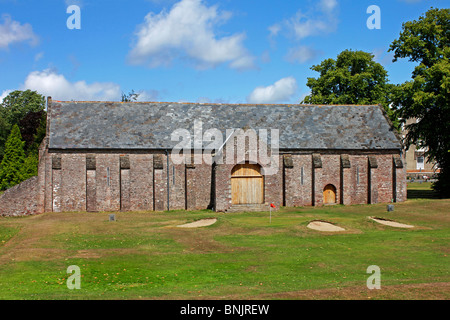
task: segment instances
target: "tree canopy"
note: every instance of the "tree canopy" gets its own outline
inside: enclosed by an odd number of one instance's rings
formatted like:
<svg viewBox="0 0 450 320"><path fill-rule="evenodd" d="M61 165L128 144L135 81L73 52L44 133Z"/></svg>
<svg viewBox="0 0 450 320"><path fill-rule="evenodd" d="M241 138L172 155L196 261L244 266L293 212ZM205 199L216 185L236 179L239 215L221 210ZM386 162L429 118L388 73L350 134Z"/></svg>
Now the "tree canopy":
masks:
<svg viewBox="0 0 450 320"><path fill-rule="evenodd" d="M25 180L24 177L24 163L26 159L24 149L23 150L24 143L21 138L20 130L18 125L14 125L10 134L6 142L5 149L5 153L0 165L0 189L4 190L13 186Z"/></svg>
<svg viewBox="0 0 450 320"><path fill-rule="evenodd" d="M438 9L432 8L417 20L403 23L399 38L393 41L389 50L394 52L394 62L401 58L409 58L410 61L418 63L412 74L412 80L396 86L392 90L392 102L398 110L397 114L404 120L414 118L418 121L406 126L407 133L405 141L407 146L414 144L426 148L429 159L438 163L441 171L438 177L438 182L433 186L444 196L450 196L450 49L450 9Z"/></svg>
<svg viewBox="0 0 450 320"><path fill-rule="evenodd" d="M338 55L336 60L330 58L323 61L318 65L311 66L311 69L319 73L319 78L307 78L307 85L311 90L311 94L305 97L302 103L311 104L381 104L388 114L392 122L396 125L397 119L389 107L389 96L392 85L388 83L388 74L382 65L374 61L374 55L368 52L360 51L344 50Z"/></svg>
<svg viewBox="0 0 450 320"><path fill-rule="evenodd" d="M19 124L22 119L30 112L42 112L45 108L45 97L35 91L27 90L24 91L16 90L7 95L3 100L3 101L0 105L0 160L3 158L6 140L10 133L14 125Z"/></svg>

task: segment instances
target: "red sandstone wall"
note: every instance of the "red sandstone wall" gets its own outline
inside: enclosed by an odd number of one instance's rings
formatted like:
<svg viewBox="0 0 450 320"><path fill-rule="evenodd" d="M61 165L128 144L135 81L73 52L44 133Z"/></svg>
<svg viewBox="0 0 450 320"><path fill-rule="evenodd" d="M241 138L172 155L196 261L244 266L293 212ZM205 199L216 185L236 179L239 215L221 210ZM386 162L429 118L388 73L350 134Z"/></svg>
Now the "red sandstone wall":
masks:
<svg viewBox="0 0 450 320"><path fill-rule="evenodd" d="M293 164L293 168L284 168L285 180L285 206L308 206L312 205L312 157L310 153L309 155L292 155Z"/></svg>
<svg viewBox="0 0 450 320"><path fill-rule="evenodd" d="M68 211L86 211L86 155L84 154L72 153L74 154L64 154L61 158L61 170L57 170L61 172L61 186L60 186L62 195L61 202L61 211L67 212Z"/></svg>
<svg viewBox="0 0 450 320"><path fill-rule="evenodd" d="M96 154L96 181L97 191L96 195L97 199L97 211L120 211L120 177L119 154ZM86 173L84 169L81 173L82 174ZM84 178L80 176L80 180Z"/></svg>
<svg viewBox="0 0 450 320"><path fill-rule="evenodd" d="M186 167L186 193L187 209L190 210L203 209L208 208L208 206L212 205L211 201L212 175L212 166L204 163L202 164L197 164L191 167Z"/></svg>
<svg viewBox="0 0 450 320"><path fill-rule="evenodd" d="M371 178L372 193L371 202L374 203L383 203L392 202L393 198L393 172L392 174L393 166L393 160L392 155L377 155L377 162L378 168L373 168Z"/></svg>
<svg viewBox="0 0 450 320"><path fill-rule="evenodd" d="M39 183L38 178L39 177L35 176L5 191L0 197L0 216L20 216L33 214L42 213L42 209L39 205Z"/></svg>
<svg viewBox="0 0 450 320"><path fill-rule="evenodd" d="M149 210L153 210L153 156L150 154L130 154L130 210L134 211Z"/></svg>
<svg viewBox="0 0 450 320"><path fill-rule="evenodd" d="M231 172L234 165L228 164L221 164L216 166L215 194L215 207L216 211L225 211L230 208L232 204L231 185Z"/></svg>
<svg viewBox="0 0 450 320"><path fill-rule="evenodd" d="M340 155L321 155L322 168L314 168L314 205L318 206L323 204L323 192L326 185L332 184L336 189L336 197L337 203L339 203L340 195Z"/></svg>
<svg viewBox="0 0 450 320"><path fill-rule="evenodd" d="M120 169L119 153L95 153L96 165L95 170L86 170L86 153L49 153L43 149L39 166L39 176L31 179L5 192L0 198L0 215L23 215L51 211L72 211L167 210L167 159L165 153L129 154L130 168ZM282 156L279 157L280 168L276 174L264 176L264 199L266 204L273 203L277 205L296 206L323 205L323 189L328 183L335 186L337 203L354 204L376 203L406 200L406 169L394 165L393 154L375 154L377 168L369 168L368 155L349 154L350 169L342 167L340 154L320 154L322 168L314 168L312 154L292 154L292 166L285 168ZM215 205L216 211L224 211L231 207L231 172L234 164L220 164L216 166L214 183L212 167L206 163L189 166L182 164L174 164L169 160L169 177L170 209L204 209ZM61 168L53 168L52 157L60 157ZM155 157L159 157L162 167L154 167ZM211 199L211 191L216 198ZM301 173L303 167L303 180Z"/></svg>
<svg viewBox="0 0 450 320"><path fill-rule="evenodd" d="M340 155L324 154L320 155L322 167L313 169L312 155L301 155L292 154L293 167L284 167L285 185L285 206L323 205L323 189L328 184L334 185L336 189L336 202L347 205L356 204L381 203L406 200L406 184L404 168L394 168L393 154L383 154L371 155L376 158L377 168L369 168L368 155L349 154L350 168L342 167ZM301 171L303 167L303 186L301 182Z"/></svg>
<svg viewBox="0 0 450 320"><path fill-rule="evenodd" d="M348 192L349 204L364 204L368 203L368 160L367 156L363 155L349 155L351 165L350 172L350 183L348 186L348 190L344 190L344 194Z"/></svg>

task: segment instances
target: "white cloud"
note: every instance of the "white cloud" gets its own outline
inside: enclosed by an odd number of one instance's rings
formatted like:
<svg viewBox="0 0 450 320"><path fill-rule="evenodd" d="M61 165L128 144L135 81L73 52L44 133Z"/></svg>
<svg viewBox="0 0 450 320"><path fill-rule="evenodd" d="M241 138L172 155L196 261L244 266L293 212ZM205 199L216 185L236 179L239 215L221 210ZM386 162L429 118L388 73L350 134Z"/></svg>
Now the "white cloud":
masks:
<svg viewBox="0 0 450 320"><path fill-rule="evenodd" d="M71 82L62 75L48 69L41 71L34 71L29 74L21 88L22 90L31 89L45 96L50 96L56 100L60 100L101 101L116 100L120 98L121 94L120 86L117 84L109 82L96 82L89 84L84 81Z"/></svg>
<svg viewBox="0 0 450 320"><path fill-rule="evenodd" d="M269 27L270 36L274 36L280 34L281 31L285 31L288 34L293 34L295 38L299 40L308 37L333 32L337 29L338 21L337 16L338 4L336 0L320 0L313 9L312 7L306 14L300 10L292 17Z"/></svg>
<svg viewBox="0 0 450 320"><path fill-rule="evenodd" d="M122 90L118 84L111 82L99 82L89 83L82 81L71 82L63 75L49 69L41 71L34 71L28 74L24 82L17 90L25 90L29 89L35 91L45 96L51 96L53 100L71 101L69 100L80 101L121 101ZM146 101L158 101L161 91L149 89L150 90L138 90L134 92L139 94L137 101L143 102ZM0 96L0 103L8 94L14 90L4 90Z"/></svg>
<svg viewBox="0 0 450 320"><path fill-rule="evenodd" d="M10 44L20 42L29 42L30 45L36 45L38 42L38 37L34 33L31 25L27 23L21 25L19 22L12 20L10 16L6 14L2 15L3 24L0 24L0 50L1 48L5 49L8 48Z"/></svg>
<svg viewBox="0 0 450 320"><path fill-rule="evenodd" d="M0 96L0 103L2 103L4 98L10 93L14 90L4 90Z"/></svg>
<svg viewBox="0 0 450 320"><path fill-rule="evenodd" d="M263 88L263 86L255 88L247 98L248 103L278 103L288 101L292 96L296 94L297 90L297 83L294 77L287 77L279 80L273 84Z"/></svg>
<svg viewBox="0 0 450 320"><path fill-rule="evenodd" d="M174 5L168 13L165 9L158 14L151 13L146 15L144 23L140 25L135 33L136 39L129 56L129 61L134 64L145 64L153 67L168 65L177 58L187 59L194 62L196 68L204 68L213 67L223 63L229 63L230 67L238 69L254 68L254 59L243 45L245 36L242 32L219 38L214 33L214 27L227 21L232 15L228 12L219 12L216 6L208 7L200 0L182 0Z"/></svg>
<svg viewBox="0 0 450 320"><path fill-rule="evenodd" d="M281 35L298 41L310 37L331 33L337 30L338 22L338 4L337 0L320 0L306 11L299 10L293 17L284 20L269 27L269 39L273 47L274 43L274 37ZM290 48L285 57L286 60L292 63L303 63L311 60L321 53L321 52L304 45Z"/></svg>
<svg viewBox="0 0 450 320"><path fill-rule="evenodd" d="M35 63L36 62L40 60L44 57L44 52L40 52L36 54L34 58Z"/></svg>
<svg viewBox="0 0 450 320"><path fill-rule="evenodd" d="M277 24L270 26L268 29L270 33L271 38L273 36L277 36L278 34L281 30L281 26L280 24Z"/></svg>
<svg viewBox="0 0 450 320"><path fill-rule="evenodd" d="M338 4L337 1L338 0L323 0L319 2L319 7L323 12L332 14L335 9L336 9Z"/></svg>
<svg viewBox="0 0 450 320"><path fill-rule="evenodd" d="M155 90L143 90L135 92L139 94L139 95L137 99L138 102L150 102L157 101L159 97L160 94L159 91Z"/></svg>
<svg viewBox="0 0 450 320"><path fill-rule="evenodd" d="M289 49L288 53L285 57L286 60L292 63L303 63L309 61L313 59L321 53L320 51L314 49L307 46L300 46L298 47Z"/></svg>
<svg viewBox="0 0 450 320"><path fill-rule="evenodd" d="M392 52L387 52L387 48L386 48L380 47L382 48L377 48L373 49L372 53L374 56L374 60L384 66L391 64L394 57L394 53Z"/></svg>

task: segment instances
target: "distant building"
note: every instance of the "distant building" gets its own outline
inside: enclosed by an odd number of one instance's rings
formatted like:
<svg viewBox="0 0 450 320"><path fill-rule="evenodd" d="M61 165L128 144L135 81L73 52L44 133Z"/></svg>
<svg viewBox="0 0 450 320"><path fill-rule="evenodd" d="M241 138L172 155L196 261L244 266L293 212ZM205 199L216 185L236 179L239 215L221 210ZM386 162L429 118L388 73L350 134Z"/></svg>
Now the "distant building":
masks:
<svg viewBox="0 0 450 320"><path fill-rule="evenodd" d="M438 171L439 173L439 168L436 162L430 161L428 157L425 156L426 148L419 148L415 145L411 145L406 152L406 156L405 156L407 172L407 177L412 178L418 178L420 179L424 177L430 178L434 176ZM415 118L406 120L406 125L416 122L417 120ZM403 138L405 138L407 132L405 129L403 132Z"/></svg>

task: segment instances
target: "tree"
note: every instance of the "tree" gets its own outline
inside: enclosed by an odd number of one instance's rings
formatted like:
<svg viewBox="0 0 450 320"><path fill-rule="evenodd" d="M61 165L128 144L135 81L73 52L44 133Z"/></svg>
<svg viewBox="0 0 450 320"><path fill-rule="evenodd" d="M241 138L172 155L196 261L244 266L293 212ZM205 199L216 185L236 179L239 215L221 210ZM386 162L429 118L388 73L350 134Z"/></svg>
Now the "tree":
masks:
<svg viewBox="0 0 450 320"><path fill-rule="evenodd" d="M394 62L401 58L409 58L409 61L418 63L412 74L412 80L396 86L393 91L392 98L400 116L403 120L415 118L418 122L405 126L407 133L405 141L407 146L414 144L427 150L426 155L430 161L436 161L441 169L437 181L433 187L443 196L450 197L450 49L450 9L438 9L432 8L417 20L403 23L399 38L393 41L389 50L394 52Z"/></svg>
<svg viewBox="0 0 450 320"><path fill-rule="evenodd" d="M319 64L311 67L312 70L319 72L319 78L308 78L307 85L311 90L311 94L305 97L302 103L313 104L381 104L386 111L394 126L398 128L398 122L396 116L389 106L389 97L392 85L388 83L388 76L387 72L382 65L373 60L374 55L363 51L344 50L338 55L336 60L330 58L323 61Z"/></svg>
<svg viewBox="0 0 450 320"><path fill-rule="evenodd" d="M37 151L40 144L45 136L46 132L46 112L43 110L37 112L29 111L19 122L19 126L21 133L22 139L25 143L24 149L26 153L33 151Z"/></svg>
<svg viewBox="0 0 450 320"><path fill-rule="evenodd" d="M4 190L13 186L23 181L24 179L24 163L26 158L25 153L23 147L24 143L21 139L20 129L19 129L18 125L14 125L8 138L5 145L5 153L2 161L0 167L0 189Z"/></svg>
<svg viewBox="0 0 450 320"><path fill-rule="evenodd" d="M34 176L38 175L39 155L36 151L32 153L28 153L30 154L25 158L22 170L22 181L24 181Z"/></svg>
<svg viewBox="0 0 450 320"><path fill-rule="evenodd" d="M24 118L20 120L19 125L22 138L24 142L24 149L26 156L23 167L23 175L22 179L25 180L33 176L38 175L39 153L39 147L46 134L46 112L42 110L37 112L28 112Z"/></svg>
<svg viewBox="0 0 450 320"><path fill-rule="evenodd" d="M140 94L134 92L136 91L132 90L129 94L122 93L122 102L128 102L137 101L138 98Z"/></svg>
<svg viewBox="0 0 450 320"><path fill-rule="evenodd" d="M45 97L35 91L27 90L24 91L16 90L6 96L0 106L0 161L2 158L4 153L5 143L7 138L10 133L12 128L15 124L19 124L20 120L24 118L29 112L38 112L45 109Z"/></svg>

